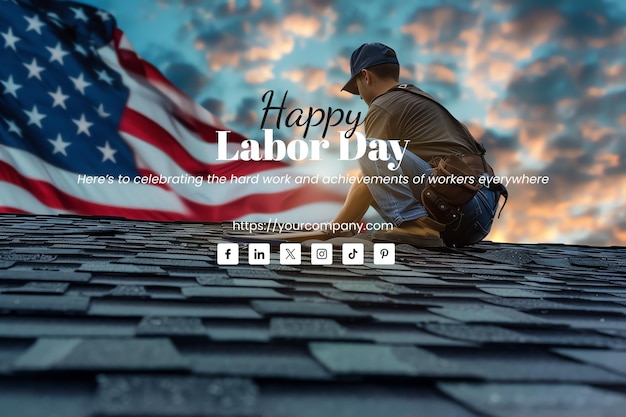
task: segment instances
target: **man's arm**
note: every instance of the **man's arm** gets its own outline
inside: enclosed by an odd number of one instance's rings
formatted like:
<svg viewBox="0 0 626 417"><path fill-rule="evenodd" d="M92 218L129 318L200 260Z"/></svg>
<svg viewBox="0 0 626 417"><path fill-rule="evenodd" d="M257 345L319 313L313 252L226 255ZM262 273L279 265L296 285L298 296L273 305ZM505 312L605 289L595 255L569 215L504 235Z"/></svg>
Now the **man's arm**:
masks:
<svg viewBox="0 0 626 417"><path fill-rule="evenodd" d="M338 214L333 221L333 223L346 223L359 222L365 214L373 201L372 195L367 185L361 182L356 182L351 186L343 206Z"/></svg>
<svg viewBox="0 0 626 417"><path fill-rule="evenodd" d="M333 221L335 223L344 223L359 222L365 214L370 206L373 202L373 197L366 183L360 182L355 182L351 187L342 208ZM391 115L384 109L376 105L370 105L365 120L365 133L368 138L376 138L385 140L391 138L389 128L395 124L390 122Z"/></svg>

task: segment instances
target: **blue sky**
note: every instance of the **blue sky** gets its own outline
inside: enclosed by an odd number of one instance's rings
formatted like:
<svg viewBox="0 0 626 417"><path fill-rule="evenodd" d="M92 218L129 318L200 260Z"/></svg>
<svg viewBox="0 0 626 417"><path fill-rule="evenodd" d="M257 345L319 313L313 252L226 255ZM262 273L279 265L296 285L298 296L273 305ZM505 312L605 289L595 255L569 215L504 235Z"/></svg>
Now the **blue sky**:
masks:
<svg viewBox="0 0 626 417"><path fill-rule="evenodd" d="M487 146L489 160L500 175L550 175L549 185L510 186L511 198L489 238L496 241L581 243L606 245L626 243L626 4L616 0L568 0L418 1L394 0L359 2L348 1L278 0L212 1L202 0L93 0L84 2L111 12L140 55L154 64L177 85L218 116L234 130L260 139L261 95L271 89L279 96L288 90L288 108L341 108L365 114L367 105L358 98L339 90L348 78L349 53L364 42L380 41L395 48L402 65L401 77L438 97ZM279 138L297 138L301 131L281 129Z"/></svg>

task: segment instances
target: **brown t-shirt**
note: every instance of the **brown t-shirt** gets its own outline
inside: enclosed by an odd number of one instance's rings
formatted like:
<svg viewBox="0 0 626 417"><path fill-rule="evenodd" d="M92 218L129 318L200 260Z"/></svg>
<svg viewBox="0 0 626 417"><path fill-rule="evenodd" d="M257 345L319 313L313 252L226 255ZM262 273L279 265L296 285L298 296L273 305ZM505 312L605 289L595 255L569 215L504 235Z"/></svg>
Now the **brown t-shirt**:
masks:
<svg viewBox="0 0 626 417"><path fill-rule="evenodd" d="M438 104L430 99L410 92L398 90L390 90L374 99L370 104L365 120L365 137L386 140L392 139L411 140L406 148L427 162L437 155L441 157L452 154L476 154L473 140L452 116ZM414 86L406 86L411 89L425 95L423 91Z"/></svg>

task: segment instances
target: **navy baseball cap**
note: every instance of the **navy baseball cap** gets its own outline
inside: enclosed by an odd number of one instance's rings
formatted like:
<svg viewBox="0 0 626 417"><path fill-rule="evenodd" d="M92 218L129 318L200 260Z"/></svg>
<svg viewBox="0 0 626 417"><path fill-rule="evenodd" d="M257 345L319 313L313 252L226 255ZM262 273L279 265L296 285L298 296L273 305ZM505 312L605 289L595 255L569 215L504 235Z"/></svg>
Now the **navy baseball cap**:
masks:
<svg viewBox="0 0 626 417"><path fill-rule="evenodd" d="M358 48L352 53L350 61L351 79L341 88L355 95L359 94L356 82L356 76L363 70L377 65L389 63L399 64L395 51L391 48L381 43L365 43Z"/></svg>

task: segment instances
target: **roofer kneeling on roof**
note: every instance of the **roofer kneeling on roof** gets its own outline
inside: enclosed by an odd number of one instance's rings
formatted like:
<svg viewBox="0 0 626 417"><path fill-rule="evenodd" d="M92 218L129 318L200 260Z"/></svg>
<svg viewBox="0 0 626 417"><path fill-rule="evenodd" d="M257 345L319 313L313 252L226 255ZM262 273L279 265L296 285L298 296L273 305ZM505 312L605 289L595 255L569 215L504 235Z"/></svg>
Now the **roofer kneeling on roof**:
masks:
<svg viewBox="0 0 626 417"><path fill-rule="evenodd" d="M371 204L386 221L393 222L395 229L373 233L373 240L410 244L421 247L439 247L445 244L461 246L480 242L489 232L497 209L500 196L508 197L506 189L501 183L486 187L481 185L480 176L494 176L493 170L484 158L485 148L473 138L469 130L431 96L413 85L399 84L399 63L394 49L380 43L361 44L352 54L350 62L351 78L342 89L361 97L369 106L365 121L365 136L370 140L409 140L407 151L397 171L388 168L399 162L392 160L371 160L365 157L359 160L362 176L407 176L411 178L424 176L427 181L392 182L388 184L366 184L358 181L352 185L342 209L333 221L339 223L360 221Z"/></svg>

